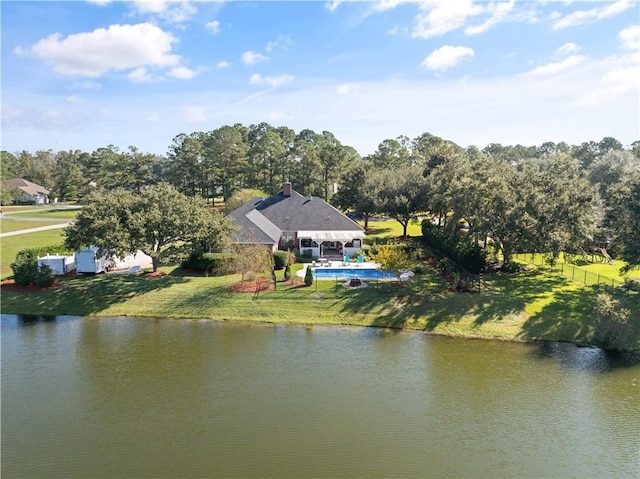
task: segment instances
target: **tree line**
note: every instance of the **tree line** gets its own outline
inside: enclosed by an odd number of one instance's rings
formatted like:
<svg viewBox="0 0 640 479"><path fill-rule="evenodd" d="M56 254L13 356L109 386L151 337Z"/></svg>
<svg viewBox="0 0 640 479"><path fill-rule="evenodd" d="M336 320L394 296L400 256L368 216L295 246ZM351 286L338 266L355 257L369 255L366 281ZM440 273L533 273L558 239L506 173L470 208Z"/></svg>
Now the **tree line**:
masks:
<svg viewBox="0 0 640 479"><path fill-rule="evenodd" d="M366 220L373 214L383 214L397 219L405 228L416 215L428 212L434 224L453 234L463 228L469 241L500 252L507 261L517 252L576 250L588 239L602 237L618 239L619 254L632 263L639 264L640 141L624 147L617 139L609 137L576 145L548 142L535 146L490 144L481 149L475 146L464 147L426 132L413 139L403 136L382 141L374 153L362 158L355 149L342 143L329 131L320 133L307 129L297 132L287 127L261 123L256 125L226 125L212 131L178 135L172 140L166 155L145 154L132 145L125 152L112 145L99 148L90 153L78 150L1 153L2 178L20 177L46 187L61 201L80 201L94 191L106 193L120 188L139 195L149 185L169 183L186 196L203 198L210 203L221 197L225 202L241 189L258 190L267 195L277 192L286 177L301 194L321 197L345 211L352 211ZM11 201L3 191L3 202Z"/></svg>

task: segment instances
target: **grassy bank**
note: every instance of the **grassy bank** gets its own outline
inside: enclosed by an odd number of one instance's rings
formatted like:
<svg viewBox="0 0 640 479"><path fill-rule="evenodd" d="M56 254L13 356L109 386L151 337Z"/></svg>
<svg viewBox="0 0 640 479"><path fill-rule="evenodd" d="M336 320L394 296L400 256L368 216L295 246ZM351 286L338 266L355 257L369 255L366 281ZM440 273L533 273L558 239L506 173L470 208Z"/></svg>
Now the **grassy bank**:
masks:
<svg viewBox="0 0 640 479"><path fill-rule="evenodd" d="M44 231L0 238L0 277L4 279L12 275L12 271L10 265L15 259L18 252L26 248L33 248L52 245L58 245L64 242L63 229L53 229ZM30 228L47 225L45 223L37 223L33 222L27 227Z"/></svg>
<svg viewBox="0 0 640 479"><path fill-rule="evenodd" d="M594 290L549 273L536 271L524 274L488 276L483 292L470 294L448 293L446 283L434 271L418 276L405 288L397 288L391 283L372 283L365 289L348 289L333 281L320 281L310 287L292 287L280 282L276 291L260 293L257 298L251 293L230 293L229 286L240 280L240 276L210 277L188 275L177 269L165 268L166 276L153 279L135 275L74 276L62 279L58 287L51 291L23 293L2 291L2 312L9 313L55 315L64 314L79 315L190 318L210 318L220 320L245 320L287 323L318 324L336 324L410 329L448 335L522 341L537 340L565 341L591 345L593 333L592 311L595 299ZM634 300L634 334L629 339L629 348L640 349L640 301L637 294Z"/></svg>

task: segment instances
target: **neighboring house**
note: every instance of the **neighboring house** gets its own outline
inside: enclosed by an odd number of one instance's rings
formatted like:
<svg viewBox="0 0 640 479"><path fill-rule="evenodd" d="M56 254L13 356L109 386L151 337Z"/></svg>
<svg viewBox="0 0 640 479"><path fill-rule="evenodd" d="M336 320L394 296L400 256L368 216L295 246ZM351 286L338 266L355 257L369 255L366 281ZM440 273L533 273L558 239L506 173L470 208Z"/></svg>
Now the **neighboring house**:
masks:
<svg viewBox="0 0 640 479"><path fill-rule="evenodd" d="M11 195L15 204L34 204L39 205L49 203L49 196L50 191L43 187L23 179L12 179L1 182L3 189Z"/></svg>
<svg viewBox="0 0 640 479"><path fill-rule="evenodd" d="M236 244L261 244L269 247L272 251L298 248L301 254L309 254L313 257L332 255L350 255L362 249L362 241L365 237L364 229L331 205L319 198L304 196L292 189L291 183L284 181L282 190L269 198L256 198L230 213L229 217L233 219L238 229L232 236L232 241Z"/></svg>

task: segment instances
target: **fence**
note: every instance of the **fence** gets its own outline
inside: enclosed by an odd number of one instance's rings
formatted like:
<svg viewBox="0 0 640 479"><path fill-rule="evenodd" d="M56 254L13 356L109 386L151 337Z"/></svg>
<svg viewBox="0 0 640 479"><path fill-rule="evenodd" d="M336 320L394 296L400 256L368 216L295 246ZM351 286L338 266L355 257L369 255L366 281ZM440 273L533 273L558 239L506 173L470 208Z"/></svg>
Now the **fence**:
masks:
<svg viewBox="0 0 640 479"><path fill-rule="evenodd" d="M525 253L514 255L514 259L538 266L543 266L548 268L552 271L568 279L582 283L586 285L601 285L613 288L622 286L623 282L617 279L593 272L570 263L562 262L558 262L551 266L545 259L543 255L537 254L534 255Z"/></svg>

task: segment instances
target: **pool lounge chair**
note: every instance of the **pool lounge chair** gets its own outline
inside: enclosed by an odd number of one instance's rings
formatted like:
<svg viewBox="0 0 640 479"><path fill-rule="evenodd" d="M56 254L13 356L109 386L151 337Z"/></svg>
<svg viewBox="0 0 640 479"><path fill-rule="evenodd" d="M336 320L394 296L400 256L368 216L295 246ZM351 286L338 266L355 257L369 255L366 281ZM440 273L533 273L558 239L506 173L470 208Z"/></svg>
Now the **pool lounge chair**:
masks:
<svg viewBox="0 0 640 479"><path fill-rule="evenodd" d="M345 266L349 265L350 261L350 257L349 255L345 255L344 257L344 261L343 261L342 265Z"/></svg>

